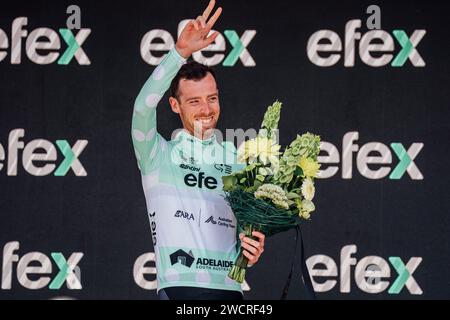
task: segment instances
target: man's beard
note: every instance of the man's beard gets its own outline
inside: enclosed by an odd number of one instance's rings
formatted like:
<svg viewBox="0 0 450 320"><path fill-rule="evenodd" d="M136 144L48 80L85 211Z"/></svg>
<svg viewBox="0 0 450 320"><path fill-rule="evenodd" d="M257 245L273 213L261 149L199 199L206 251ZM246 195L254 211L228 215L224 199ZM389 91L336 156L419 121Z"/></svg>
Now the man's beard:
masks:
<svg viewBox="0 0 450 320"><path fill-rule="evenodd" d="M217 122L212 115L212 119L207 125L202 122L203 121L195 120L194 123L194 136L200 139L207 139L213 135L216 129L216 124Z"/></svg>

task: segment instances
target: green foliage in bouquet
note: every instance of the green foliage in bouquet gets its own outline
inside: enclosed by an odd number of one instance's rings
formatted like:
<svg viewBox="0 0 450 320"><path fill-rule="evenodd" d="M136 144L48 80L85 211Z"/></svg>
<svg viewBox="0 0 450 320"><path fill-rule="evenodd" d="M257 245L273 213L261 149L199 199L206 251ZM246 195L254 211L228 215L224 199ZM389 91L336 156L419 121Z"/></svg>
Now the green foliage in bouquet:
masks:
<svg viewBox="0 0 450 320"><path fill-rule="evenodd" d="M243 143L238 150L238 161L247 165L244 169L222 178L226 195L226 199L233 211L240 227L248 237L253 229L261 232L268 236L294 228L300 224L301 219L309 219L311 213L316 209L312 201L315 193L314 180L320 167L317 160L320 149L320 137L310 133L298 135L285 150L281 155L280 150L281 146L277 143L276 138L282 103L276 100L266 111L258 136ZM241 253L229 274L229 277L239 282L243 281L248 261Z"/></svg>
<svg viewBox="0 0 450 320"><path fill-rule="evenodd" d="M268 137L272 137L275 132L275 130L278 130L278 125L280 118L280 113L282 105L282 103L278 101L277 101L270 106L269 106L264 116L263 121L261 127L262 128L261 132L264 132L265 129Z"/></svg>

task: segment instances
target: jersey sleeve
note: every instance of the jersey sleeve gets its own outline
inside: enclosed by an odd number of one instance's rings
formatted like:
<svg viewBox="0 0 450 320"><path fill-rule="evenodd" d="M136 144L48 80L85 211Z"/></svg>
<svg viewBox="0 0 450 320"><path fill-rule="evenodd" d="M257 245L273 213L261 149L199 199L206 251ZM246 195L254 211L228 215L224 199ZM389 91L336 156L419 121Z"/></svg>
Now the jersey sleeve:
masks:
<svg viewBox="0 0 450 320"><path fill-rule="evenodd" d="M181 67L187 61L173 48L164 58L145 83L135 101L132 122L132 139L136 157L141 171L145 174L157 163L158 157L160 157L162 149L166 146L167 142L157 131L156 108L166 91L169 89L171 82Z"/></svg>

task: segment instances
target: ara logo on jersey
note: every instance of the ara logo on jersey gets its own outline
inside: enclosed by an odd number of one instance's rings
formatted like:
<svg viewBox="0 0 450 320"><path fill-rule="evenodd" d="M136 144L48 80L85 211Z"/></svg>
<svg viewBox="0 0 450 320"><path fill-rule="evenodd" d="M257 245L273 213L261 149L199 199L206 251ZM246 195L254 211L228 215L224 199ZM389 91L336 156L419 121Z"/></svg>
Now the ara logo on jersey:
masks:
<svg viewBox="0 0 450 320"><path fill-rule="evenodd" d="M195 220L194 214L186 212L181 210L177 210L174 216L174 217L179 218L183 218L187 220Z"/></svg>

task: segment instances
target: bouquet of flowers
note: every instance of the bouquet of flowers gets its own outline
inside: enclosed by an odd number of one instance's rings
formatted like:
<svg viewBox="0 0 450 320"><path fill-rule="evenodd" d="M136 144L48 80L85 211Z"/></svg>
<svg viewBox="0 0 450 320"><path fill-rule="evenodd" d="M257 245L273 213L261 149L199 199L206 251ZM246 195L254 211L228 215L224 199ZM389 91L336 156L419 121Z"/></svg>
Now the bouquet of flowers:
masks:
<svg viewBox="0 0 450 320"><path fill-rule="evenodd" d="M238 161L247 165L242 170L222 178L227 201L235 214L239 226L247 236L251 237L252 231L260 231L268 236L297 227L303 219L310 219L310 215L315 209L313 201L315 190L314 181L320 166L317 159L319 153L320 137L310 133L299 135L281 154L280 150L281 146L277 143L276 138L282 103L277 101L266 110L258 136L241 144L238 150ZM229 274L230 278L242 283L245 277L248 259L242 254L242 249Z"/></svg>

